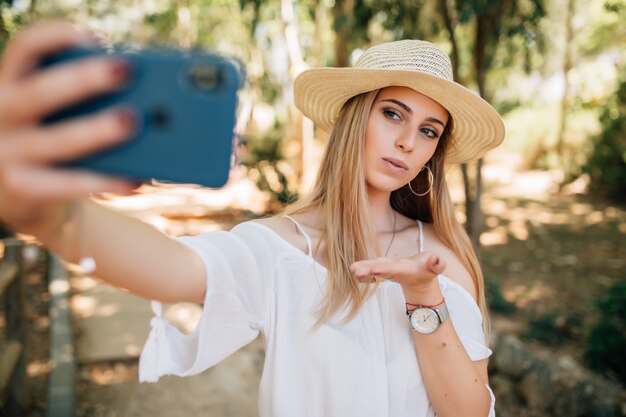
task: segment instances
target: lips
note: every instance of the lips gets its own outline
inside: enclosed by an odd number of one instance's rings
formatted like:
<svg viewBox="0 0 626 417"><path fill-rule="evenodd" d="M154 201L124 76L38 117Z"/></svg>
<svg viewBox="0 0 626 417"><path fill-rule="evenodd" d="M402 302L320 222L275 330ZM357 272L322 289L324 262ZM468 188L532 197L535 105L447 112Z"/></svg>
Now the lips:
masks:
<svg viewBox="0 0 626 417"><path fill-rule="evenodd" d="M408 166L402 161L394 158L381 158L385 161L398 168L405 169L403 170L408 170Z"/></svg>

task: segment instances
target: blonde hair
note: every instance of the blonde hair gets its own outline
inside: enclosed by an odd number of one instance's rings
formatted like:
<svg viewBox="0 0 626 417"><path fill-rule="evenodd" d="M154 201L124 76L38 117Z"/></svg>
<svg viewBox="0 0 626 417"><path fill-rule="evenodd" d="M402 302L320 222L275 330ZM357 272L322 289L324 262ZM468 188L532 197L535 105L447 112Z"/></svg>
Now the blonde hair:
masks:
<svg viewBox="0 0 626 417"><path fill-rule="evenodd" d="M364 151L365 133L370 111L380 89L355 96L345 103L331 133L313 190L305 199L288 208L286 213L297 213L316 208L321 210L325 223L320 240L326 243L327 286L325 299L320 307L318 324L323 323L348 306L345 322L354 318L375 286L360 284L352 278L350 266L354 261L368 258L366 241L375 242L376 236L370 217L364 169ZM488 329L488 315L484 294L484 282L477 256L465 231L456 218L453 205L445 182L444 159L452 120L444 131L436 150L428 164L434 176L434 183L429 194L420 198L412 194L407 185L391 193L390 203L394 209L407 217L433 223L436 232L444 244L454 251L471 275L476 289L478 304L483 316L483 325ZM411 182L414 190L425 190L429 187L427 174L420 174Z"/></svg>

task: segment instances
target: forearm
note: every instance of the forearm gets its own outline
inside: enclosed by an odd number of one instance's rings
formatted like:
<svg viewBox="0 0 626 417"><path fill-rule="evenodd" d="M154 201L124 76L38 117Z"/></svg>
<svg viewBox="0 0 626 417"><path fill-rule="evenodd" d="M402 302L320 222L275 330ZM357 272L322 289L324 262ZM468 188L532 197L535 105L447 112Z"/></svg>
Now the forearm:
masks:
<svg viewBox="0 0 626 417"><path fill-rule="evenodd" d="M450 320L446 320L438 330L431 334L427 335L414 332L413 336L420 368L427 392L438 417L459 416L467 416L486 417L489 412L491 398L485 386L486 382L466 352Z"/></svg>
<svg viewBox="0 0 626 417"><path fill-rule="evenodd" d="M422 375L429 398L438 417L456 417L460 416L487 417L489 413L491 400L489 393L486 387L487 379L487 372L486 363L474 363L467 353L449 317L432 334L423 334L413 331L416 352ZM438 281L432 280L429 285L418 288L403 288L407 302L420 305L436 305L444 299Z"/></svg>
<svg viewBox="0 0 626 417"><path fill-rule="evenodd" d="M180 243L164 235L150 225L90 201L80 201L70 208L57 213L54 227L44 227L33 233L50 249L69 261L77 262L83 257L89 256L95 260L96 266L95 276L113 285L121 287L146 298L167 302L190 301L202 302L205 290L204 268L200 259L193 251Z"/></svg>

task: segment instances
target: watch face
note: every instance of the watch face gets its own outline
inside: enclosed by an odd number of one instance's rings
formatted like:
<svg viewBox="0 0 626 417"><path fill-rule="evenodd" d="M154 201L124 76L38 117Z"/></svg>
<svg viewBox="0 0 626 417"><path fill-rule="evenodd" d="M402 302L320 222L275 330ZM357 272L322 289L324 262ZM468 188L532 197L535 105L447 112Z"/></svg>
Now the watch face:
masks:
<svg viewBox="0 0 626 417"><path fill-rule="evenodd" d="M411 323L414 329L418 332L428 334L434 332L439 326L439 318L436 312L429 308L417 308L411 315Z"/></svg>

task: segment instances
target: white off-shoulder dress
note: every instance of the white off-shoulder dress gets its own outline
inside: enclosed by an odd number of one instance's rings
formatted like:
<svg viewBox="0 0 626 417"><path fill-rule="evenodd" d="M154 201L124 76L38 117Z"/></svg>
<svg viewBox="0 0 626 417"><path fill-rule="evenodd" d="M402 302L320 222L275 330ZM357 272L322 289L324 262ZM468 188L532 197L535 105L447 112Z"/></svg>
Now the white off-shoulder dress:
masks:
<svg viewBox="0 0 626 417"><path fill-rule="evenodd" d="M255 339L260 332L264 338L266 354L259 394L259 417L346 417L430 417L435 415L427 395L417 359L410 324L405 313L403 293L399 284L385 280L374 296L367 300L355 318L346 324L341 324L341 317L325 323L314 331L316 313L324 294L326 269L313 258L309 236L296 224L308 243L308 254L299 250L268 227L256 222L244 222L228 232L218 231L178 239L202 257L207 273L207 290L200 322L191 334L185 335L161 316L161 304L152 302L156 315L152 321L152 329L140 358L139 377L141 381L155 382L163 375L189 376L200 373ZM488 358L492 351L485 345L481 314L473 298L465 289L441 274L438 279L450 313L451 320L470 358L475 361ZM420 223L420 251L423 250L422 224ZM492 400L490 416L494 416L494 399L489 389Z"/></svg>

